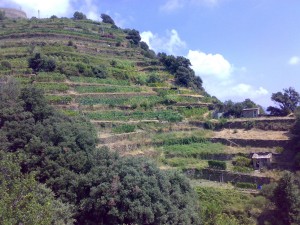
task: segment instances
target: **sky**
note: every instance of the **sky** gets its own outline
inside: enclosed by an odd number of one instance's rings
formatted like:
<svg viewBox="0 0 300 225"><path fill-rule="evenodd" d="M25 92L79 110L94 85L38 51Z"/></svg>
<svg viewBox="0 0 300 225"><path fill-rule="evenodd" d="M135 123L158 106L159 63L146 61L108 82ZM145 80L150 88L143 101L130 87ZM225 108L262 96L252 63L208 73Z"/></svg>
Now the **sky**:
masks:
<svg viewBox="0 0 300 225"><path fill-rule="evenodd" d="M135 29L139 31L143 41L147 43L156 53L163 52L177 56L183 56L189 59L196 74L202 78L204 87L209 94L218 98L223 101L230 99L236 102L249 98L255 102L265 107L272 105L271 94L292 86L300 93L300 12L300 0L150 0L53 0L49 1L37 0L0 0L0 7L11 7L20 8L26 12L28 17L37 16L40 9L40 17L48 17L55 15L62 17L71 17L75 11L83 12L90 19L101 21L100 14L105 13L111 16L118 27Z"/></svg>

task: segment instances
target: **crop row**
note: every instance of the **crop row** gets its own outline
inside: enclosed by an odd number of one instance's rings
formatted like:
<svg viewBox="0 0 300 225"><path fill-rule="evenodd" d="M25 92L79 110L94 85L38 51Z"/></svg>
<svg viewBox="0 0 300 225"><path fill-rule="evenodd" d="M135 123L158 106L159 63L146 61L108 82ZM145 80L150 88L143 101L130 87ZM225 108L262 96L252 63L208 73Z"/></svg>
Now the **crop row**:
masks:
<svg viewBox="0 0 300 225"><path fill-rule="evenodd" d="M140 92L144 90L140 87L127 87L109 86L76 86L74 90L80 93L107 93L124 92Z"/></svg>
<svg viewBox="0 0 300 225"><path fill-rule="evenodd" d="M70 96L65 96L49 95L44 96L46 97L47 101L51 104L68 104L72 101L72 97Z"/></svg>
<svg viewBox="0 0 300 225"><path fill-rule="evenodd" d="M169 110L163 110L161 111L135 111L133 112L115 111L91 112L85 113L85 114L89 119L96 120L110 120L108 121L115 120L119 120L117 121L124 120L124 121L131 120L148 120L155 119L163 121L176 122L181 121L183 117L179 114L173 111Z"/></svg>
<svg viewBox="0 0 300 225"><path fill-rule="evenodd" d="M78 77L72 76L68 78L73 82L84 83L89 83L106 84L122 86L130 86L130 82L128 80L124 80L108 79L104 79L89 77Z"/></svg>
<svg viewBox="0 0 300 225"><path fill-rule="evenodd" d="M62 82L66 79L65 75L58 73L50 73L40 72L42 73L38 73L38 74L35 78L36 81L41 82Z"/></svg>
<svg viewBox="0 0 300 225"><path fill-rule="evenodd" d="M37 83L34 85L38 88L42 89L46 92L66 92L69 88L69 86L65 84L61 83Z"/></svg>

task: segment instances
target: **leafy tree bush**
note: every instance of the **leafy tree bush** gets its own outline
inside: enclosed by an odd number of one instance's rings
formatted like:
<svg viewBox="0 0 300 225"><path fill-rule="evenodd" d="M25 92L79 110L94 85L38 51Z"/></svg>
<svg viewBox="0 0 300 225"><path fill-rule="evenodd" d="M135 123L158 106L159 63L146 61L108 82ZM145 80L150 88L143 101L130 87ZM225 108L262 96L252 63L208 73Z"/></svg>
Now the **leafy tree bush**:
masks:
<svg viewBox="0 0 300 225"><path fill-rule="evenodd" d="M148 51L149 49L149 45L148 47L147 43L142 41L141 43L140 41L140 46L143 50Z"/></svg>
<svg viewBox="0 0 300 225"><path fill-rule="evenodd" d="M90 193L86 197L83 202L82 208L83 210L82 214L86 221L81 223L81 218L77 221L81 224L93 224L92 221L99 221L99 224L195 224L199 224L198 212L194 194L186 179L181 175L175 172L164 172L158 169L153 163L141 158L126 158L112 159L104 152L100 152L94 159L94 168L89 175L95 179L94 181L99 184L90 189ZM105 165L109 166L104 168L97 165ZM85 218L89 218L88 222Z"/></svg>
<svg viewBox="0 0 300 225"><path fill-rule="evenodd" d="M290 87L286 89L283 89L283 92L281 92L273 93L271 99L273 101L278 105L278 107L270 106L267 109L268 113L269 111L271 115L280 116L285 116L295 111L300 102L300 96L299 94L294 88Z"/></svg>
<svg viewBox="0 0 300 225"><path fill-rule="evenodd" d="M300 222L300 199L299 186L296 185L294 176L289 172L286 172L283 177L279 180L278 184L274 191L274 197L273 195L274 202L278 210L277 213L279 220L288 225L293 224L299 224Z"/></svg>
<svg viewBox="0 0 300 225"><path fill-rule="evenodd" d="M158 57L161 63L166 67L169 72L175 76L175 80L176 84L182 86L186 87L190 87L196 90L203 90L202 86L202 82L201 78L196 76L193 70L190 68L191 64L189 60L181 56L175 57L172 55L169 56L164 53L158 53Z"/></svg>
<svg viewBox="0 0 300 225"><path fill-rule="evenodd" d="M36 53L34 56L28 59L28 63L29 67L33 69L36 72L42 71L47 72L51 72L55 70L56 66L56 62L52 59L46 58L48 57L43 56L39 53Z"/></svg>
<svg viewBox="0 0 300 225"><path fill-rule="evenodd" d="M1 64L0 69L4 69L5 70L13 68L12 67L10 62L8 61L2 61Z"/></svg>
<svg viewBox="0 0 300 225"><path fill-rule="evenodd" d="M110 24L115 25L115 23L113 19L108 15L103 13L102 15L101 13L102 22Z"/></svg>
<svg viewBox="0 0 300 225"><path fill-rule="evenodd" d="M5 11L1 11L0 9L0 21L5 19Z"/></svg>
<svg viewBox="0 0 300 225"><path fill-rule="evenodd" d="M227 166L226 167L226 162L215 160L209 160L208 163L209 167L212 168L217 169L226 170Z"/></svg>
<svg viewBox="0 0 300 225"><path fill-rule="evenodd" d="M0 223L3 224L54 224L73 224L74 220L72 218L73 214L71 206L63 203L59 200L55 199L52 191L39 183L34 178L34 174L21 174L21 168L18 163L22 160L16 154L0 152L0 189L1 193L0 198Z"/></svg>
<svg viewBox="0 0 300 225"><path fill-rule="evenodd" d="M49 18L52 19L56 19L59 18L55 15L53 15Z"/></svg>
<svg viewBox="0 0 300 225"><path fill-rule="evenodd" d="M126 39L129 39L134 45L138 45L141 39L139 32L140 31L138 31L134 29L130 30L131 29L127 30L126 29L127 34Z"/></svg>
<svg viewBox="0 0 300 225"><path fill-rule="evenodd" d="M76 11L73 15L73 19L76 20L82 20L86 19L86 15L81 12Z"/></svg>
<svg viewBox="0 0 300 225"><path fill-rule="evenodd" d="M238 182L234 185L239 188L252 189L256 189L257 187L258 186L254 183L240 182Z"/></svg>

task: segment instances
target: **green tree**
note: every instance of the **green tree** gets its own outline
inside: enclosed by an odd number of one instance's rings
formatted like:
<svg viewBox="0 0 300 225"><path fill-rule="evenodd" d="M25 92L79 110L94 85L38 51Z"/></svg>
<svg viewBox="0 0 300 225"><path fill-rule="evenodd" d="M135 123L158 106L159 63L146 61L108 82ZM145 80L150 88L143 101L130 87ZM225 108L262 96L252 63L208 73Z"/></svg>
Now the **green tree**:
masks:
<svg viewBox="0 0 300 225"><path fill-rule="evenodd" d="M102 22L110 24L115 25L115 24L114 20L108 15L103 13L101 15Z"/></svg>
<svg viewBox="0 0 300 225"><path fill-rule="evenodd" d="M299 188L294 182L294 177L291 172L286 172L283 177L279 180L278 184L274 191L274 197L273 195L274 202L278 210L277 213L278 218L283 221L283 223L288 225L293 224L299 224L300 222L300 195Z"/></svg>
<svg viewBox="0 0 300 225"><path fill-rule="evenodd" d="M283 92L281 92L273 93L271 98L278 106L279 107L269 106L267 109L268 113L269 111L271 115L280 116L285 116L295 111L300 102L300 96L299 94L294 88L290 87L287 89L283 89Z"/></svg>
<svg viewBox="0 0 300 225"><path fill-rule="evenodd" d="M86 15L81 12L76 11L73 15L73 19L76 20L85 20L86 19Z"/></svg>
<svg viewBox="0 0 300 225"><path fill-rule="evenodd" d="M141 39L139 32L140 31L138 31L134 29L130 30L130 29L126 31L127 33L127 34L126 38L130 40L134 45L138 45Z"/></svg>
<svg viewBox="0 0 300 225"><path fill-rule="evenodd" d="M56 62L52 59L46 58L48 57L43 56L39 53L34 53L36 54L32 57L28 59L28 66L34 70L36 72L43 71L47 72L51 72L55 70L56 66Z"/></svg>
<svg viewBox="0 0 300 225"><path fill-rule="evenodd" d="M5 19L5 11L1 11L0 9L0 21Z"/></svg>
<svg viewBox="0 0 300 225"><path fill-rule="evenodd" d="M17 156L11 153L5 153L0 150L0 193L1 191L0 200L0 223L3 224L67 224L73 224L74 220L71 206L67 204L63 204L60 200L56 200L51 190L35 181L34 174L22 174L19 164L20 160Z"/></svg>
<svg viewBox="0 0 300 225"><path fill-rule="evenodd" d="M187 180L181 175L175 172L165 172L158 169L154 164L143 158L118 158L102 150L93 157L95 166L88 176L88 180L96 185L90 188L90 192L82 202L82 217L78 218L79 224L94 224L93 221L98 221L98 224L190 224L199 224L199 219L197 203L194 193ZM108 165L106 167L96 166L97 165Z"/></svg>

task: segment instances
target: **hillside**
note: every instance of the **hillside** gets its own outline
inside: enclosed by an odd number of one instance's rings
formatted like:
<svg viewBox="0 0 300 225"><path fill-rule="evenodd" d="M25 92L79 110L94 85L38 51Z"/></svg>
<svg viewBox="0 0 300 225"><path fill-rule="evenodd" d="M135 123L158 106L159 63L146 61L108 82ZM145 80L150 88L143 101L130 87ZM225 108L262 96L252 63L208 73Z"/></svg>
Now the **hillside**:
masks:
<svg viewBox="0 0 300 225"><path fill-rule="evenodd" d="M166 170L178 169L192 179L192 183L201 195L207 185L217 186L222 185L227 189L242 187L237 193L242 197L246 187L254 190L259 186L278 180L283 169L290 169L293 163L289 145L292 137L288 130L294 122L295 118L266 118L230 120L211 120L216 99L211 97L196 82L178 83L178 73L174 75L158 55L143 45L137 38L137 30L121 29L111 24L87 20L76 20L64 18L34 19L27 20L0 20L0 75L3 82L12 77L23 86L30 84L44 90L47 101L65 115L72 117L80 116L89 119L98 132L98 148L106 147L111 151L117 152L122 156L146 156L154 160L161 169ZM270 170L254 170L250 159L254 153L273 153L274 157ZM48 65L43 69L37 69L41 62ZM30 58L36 68L29 68ZM257 215L250 215L249 219L257 218ZM246 189L246 196L251 198Z"/></svg>

